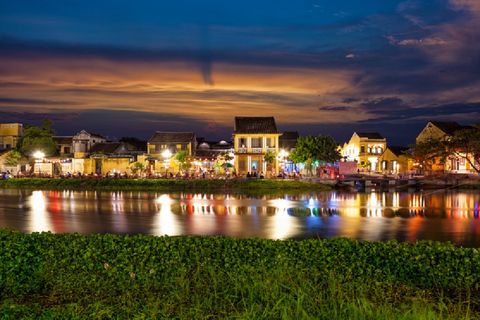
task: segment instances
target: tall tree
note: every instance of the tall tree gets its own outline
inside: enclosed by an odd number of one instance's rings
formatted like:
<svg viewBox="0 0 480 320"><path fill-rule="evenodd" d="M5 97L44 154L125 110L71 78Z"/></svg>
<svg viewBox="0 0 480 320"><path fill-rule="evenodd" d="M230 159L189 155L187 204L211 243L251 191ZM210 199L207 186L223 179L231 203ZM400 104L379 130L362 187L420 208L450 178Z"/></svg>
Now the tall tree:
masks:
<svg viewBox="0 0 480 320"><path fill-rule="evenodd" d="M476 172L480 174L480 122L473 125L464 129L456 131L450 140L446 142L448 149L448 153L456 157L465 159Z"/></svg>
<svg viewBox="0 0 480 320"><path fill-rule="evenodd" d="M443 164L445 161L448 155L445 144L443 140L439 138L435 139L430 139L423 141L418 142L414 144L409 145L410 149L406 154L409 158L413 159L418 166L423 170L432 170L434 164Z"/></svg>
<svg viewBox="0 0 480 320"><path fill-rule="evenodd" d="M341 159L341 155L338 149L338 146L334 139L329 136L319 136L298 137L295 149L290 154L290 159L296 163L305 163L306 167L310 174L312 173L313 164L317 161L321 163L333 163Z"/></svg>
<svg viewBox="0 0 480 320"><path fill-rule="evenodd" d="M180 164L180 170L183 169L187 169L191 167L191 162L189 158L189 153L186 151L181 151L176 154L175 158Z"/></svg>
<svg viewBox="0 0 480 320"><path fill-rule="evenodd" d="M33 125L28 125L25 127L24 136L19 141L17 145L16 150L20 152L24 156L28 157L32 157L36 151L40 151L46 155L44 156L50 156L54 154L58 149L58 145L53 139L54 131L49 127L53 124L52 120L44 119L41 128L39 128Z"/></svg>

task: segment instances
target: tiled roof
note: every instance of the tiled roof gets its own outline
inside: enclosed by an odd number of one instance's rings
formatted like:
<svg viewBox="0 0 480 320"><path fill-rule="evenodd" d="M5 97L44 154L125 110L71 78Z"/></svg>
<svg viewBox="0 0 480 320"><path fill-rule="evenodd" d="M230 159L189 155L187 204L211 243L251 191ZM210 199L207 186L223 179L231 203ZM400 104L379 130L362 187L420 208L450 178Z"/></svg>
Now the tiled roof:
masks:
<svg viewBox="0 0 480 320"><path fill-rule="evenodd" d="M53 141L57 142L58 145L72 145L73 141L73 137L71 136L55 136L51 138L53 139Z"/></svg>
<svg viewBox="0 0 480 320"><path fill-rule="evenodd" d="M107 140L106 139L106 137L102 136L103 135L97 133L87 132L91 137L97 137L103 139Z"/></svg>
<svg viewBox="0 0 480 320"><path fill-rule="evenodd" d="M93 153L100 152L106 155L125 153L129 153L133 151L138 151L136 147L133 145L128 143L122 142L106 142L102 143L97 143L92 146L88 152Z"/></svg>
<svg viewBox="0 0 480 320"><path fill-rule="evenodd" d="M215 159L221 155L223 151L221 150L213 150L209 149L205 150L201 149L197 149L195 156L197 158L207 158L211 159L213 158Z"/></svg>
<svg viewBox="0 0 480 320"><path fill-rule="evenodd" d="M235 117L235 121L233 134L253 134L274 133L278 133L274 118L275 117Z"/></svg>
<svg viewBox="0 0 480 320"><path fill-rule="evenodd" d="M373 139L384 139L378 132L370 133L362 133L356 132L357 135L362 138Z"/></svg>
<svg viewBox="0 0 480 320"><path fill-rule="evenodd" d="M453 135L455 131L465 128L465 127L455 122L450 122L434 121L430 121L430 122L446 134L449 135Z"/></svg>
<svg viewBox="0 0 480 320"><path fill-rule="evenodd" d="M194 132L163 132L157 131L148 141L149 144L162 143L190 143L195 141L195 137Z"/></svg>
<svg viewBox="0 0 480 320"><path fill-rule="evenodd" d="M409 148L408 147L398 146L390 146L386 148L389 149L392 153L398 157L399 156L404 155L404 151L409 150Z"/></svg>

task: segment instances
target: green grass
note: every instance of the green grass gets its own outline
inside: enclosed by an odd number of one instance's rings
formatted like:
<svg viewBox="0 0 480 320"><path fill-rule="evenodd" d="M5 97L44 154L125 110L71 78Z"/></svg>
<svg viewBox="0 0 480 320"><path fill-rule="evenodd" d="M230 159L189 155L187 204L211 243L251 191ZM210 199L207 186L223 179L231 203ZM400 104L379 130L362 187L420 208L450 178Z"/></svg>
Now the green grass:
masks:
<svg viewBox="0 0 480 320"><path fill-rule="evenodd" d="M204 190L328 190L332 189L329 185L315 184L300 181L290 180L237 180L233 179L229 180L216 179L212 180L205 180L201 179L191 180L157 179L150 180L120 179L44 179L21 178L17 179L12 179L0 180L0 188L29 188L55 190L72 189L103 190Z"/></svg>
<svg viewBox="0 0 480 320"><path fill-rule="evenodd" d="M284 241L259 239L236 239L225 237L199 236L176 237L93 235L39 233L25 234L9 229L0 229L0 318L77 319L257 319L474 319L480 317L480 257L476 249L456 248L453 244L424 241L412 243L354 241L347 239Z"/></svg>

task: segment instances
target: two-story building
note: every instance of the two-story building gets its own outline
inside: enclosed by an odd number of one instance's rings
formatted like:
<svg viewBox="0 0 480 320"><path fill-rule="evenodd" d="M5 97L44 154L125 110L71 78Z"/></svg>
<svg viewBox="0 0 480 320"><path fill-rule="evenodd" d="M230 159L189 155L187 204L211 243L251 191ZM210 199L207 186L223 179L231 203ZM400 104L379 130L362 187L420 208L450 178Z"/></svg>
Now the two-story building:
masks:
<svg viewBox="0 0 480 320"><path fill-rule="evenodd" d="M429 121L416 138L416 143L424 142L430 140L448 141L455 133L456 131L467 128L467 126L463 126L455 122ZM470 165L467 160L463 157L450 156L445 164L440 157L435 159L431 169L434 171L446 171L463 172L467 173L471 171Z"/></svg>
<svg viewBox="0 0 480 320"><path fill-rule="evenodd" d="M380 156L386 148L387 143L385 138L382 137L378 132L370 133L362 133L354 132L349 142L344 144L341 153L343 158L347 161L357 161L358 165L363 168L369 163L370 165L367 169L375 171L380 169L378 165L378 160Z"/></svg>
<svg viewBox="0 0 480 320"><path fill-rule="evenodd" d="M19 123L6 123L4 124L0 124L0 149L10 149L15 148L20 138L24 137L23 125Z"/></svg>
<svg viewBox="0 0 480 320"><path fill-rule="evenodd" d="M72 149L75 158L85 158L88 156L88 152L93 145L97 143L102 143L107 142L107 139L103 136L97 133L91 133L83 130L72 138Z"/></svg>
<svg viewBox="0 0 480 320"><path fill-rule="evenodd" d="M245 175L248 173L256 172L273 173L278 172L278 159L276 159L273 165L269 169L263 157L267 152L271 152L278 156L279 150L279 137L283 134L277 128L273 117L235 117L234 130L232 134L232 138L234 142L235 158L235 166L236 172L240 175Z"/></svg>
<svg viewBox="0 0 480 320"><path fill-rule="evenodd" d="M147 152L149 155L148 161L152 172L177 172L181 169L179 163L173 160L178 153L185 150L190 156L194 156L197 148L197 140L194 132L165 132L157 131L147 142Z"/></svg>

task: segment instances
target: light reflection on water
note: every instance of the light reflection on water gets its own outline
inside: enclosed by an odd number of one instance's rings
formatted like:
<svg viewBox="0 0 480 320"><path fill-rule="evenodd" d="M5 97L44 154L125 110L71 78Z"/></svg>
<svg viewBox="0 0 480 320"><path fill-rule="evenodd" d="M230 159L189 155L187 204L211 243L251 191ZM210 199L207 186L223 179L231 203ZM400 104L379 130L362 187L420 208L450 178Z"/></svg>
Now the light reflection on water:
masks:
<svg viewBox="0 0 480 320"><path fill-rule="evenodd" d="M371 241L396 239L400 241L411 241L423 239L453 242L463 246L480 247L480 235L479 212L480 192L468 191L441 191L418 193L385 192L381 193L310 192L297 195L279 194L275 195L249 196L244 194L210 193L175 193L79 191L35 191L2 189L0 193L0 227L12 227L25 232L51 231L56 233L75 232L84 234L97 233L175 235L224 235L241 238L256 237L275 239L292 239L342 237Z"/></svg>

